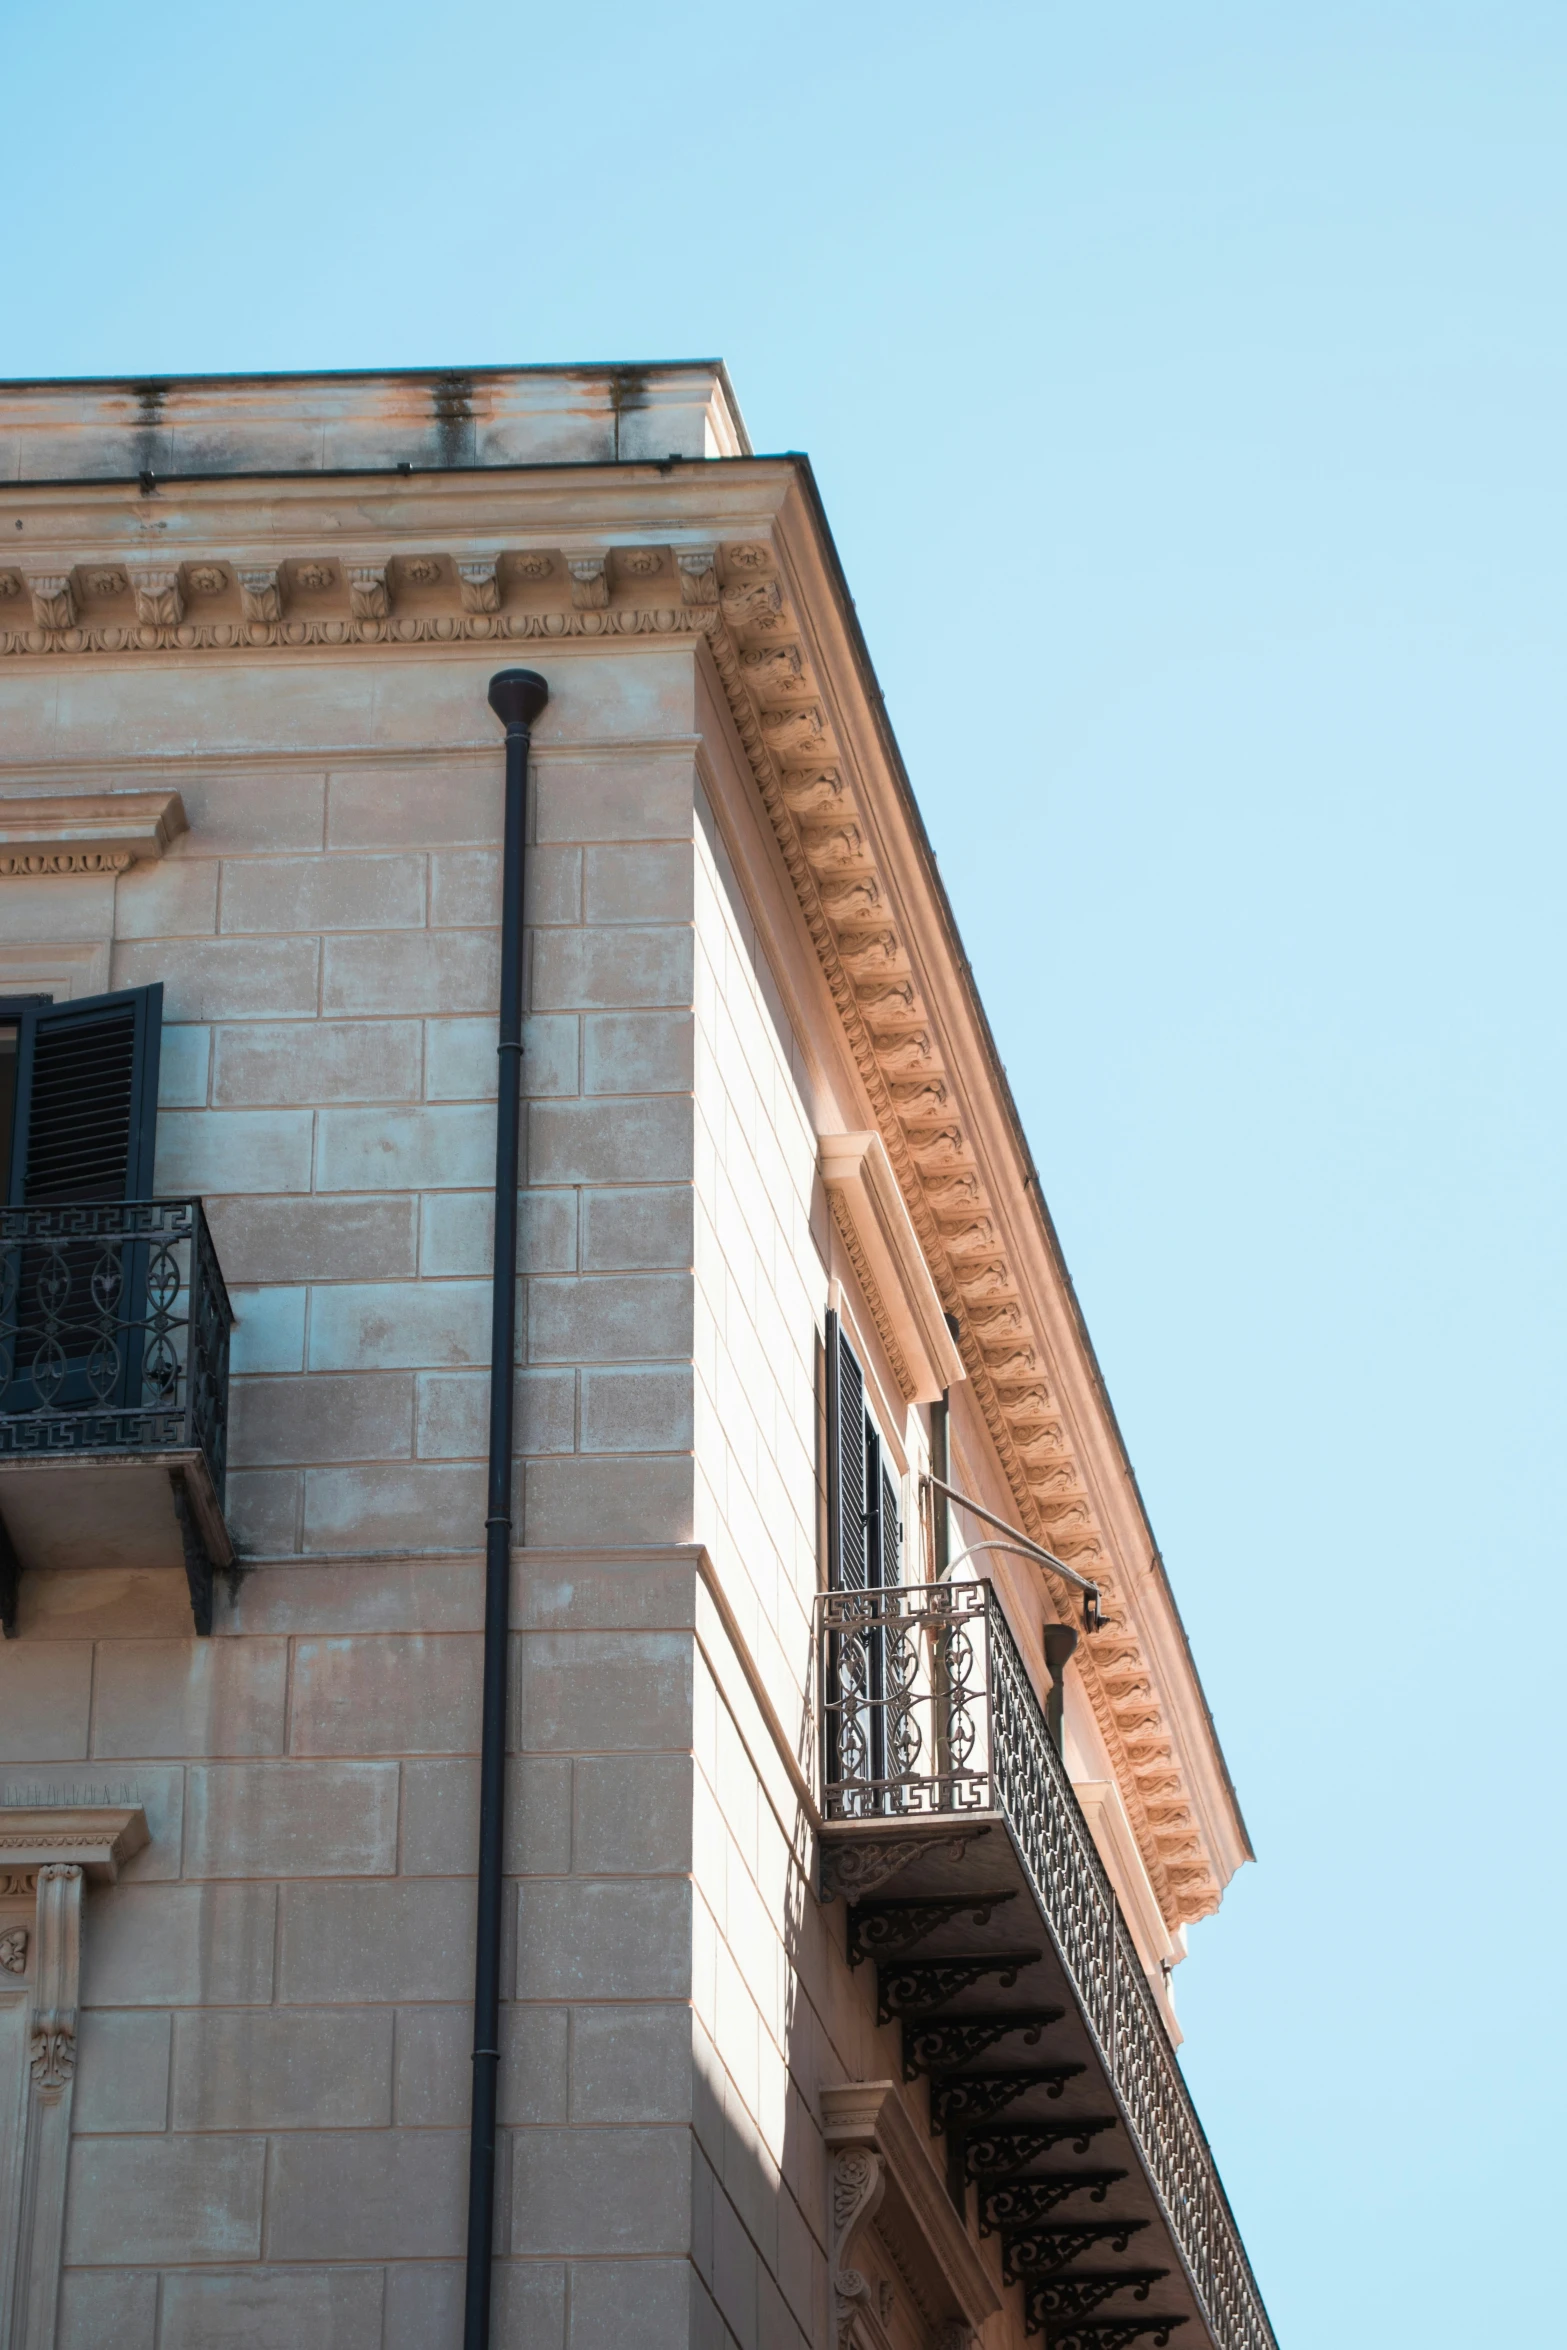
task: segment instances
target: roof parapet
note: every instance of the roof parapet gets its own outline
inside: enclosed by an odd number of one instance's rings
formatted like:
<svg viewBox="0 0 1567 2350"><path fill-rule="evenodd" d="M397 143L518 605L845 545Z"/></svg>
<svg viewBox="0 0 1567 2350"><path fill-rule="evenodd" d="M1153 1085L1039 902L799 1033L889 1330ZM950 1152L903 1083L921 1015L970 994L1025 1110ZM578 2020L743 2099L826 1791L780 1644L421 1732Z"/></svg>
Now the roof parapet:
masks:
<svg viewBox="0 0 1567 2350"><path fill-rule="evenodd" d="M648 364L170 378L0 382L0 481L33 482L273 474L455 470L555 463L655 462L749 455L751 444L721 360Z"/></svg>

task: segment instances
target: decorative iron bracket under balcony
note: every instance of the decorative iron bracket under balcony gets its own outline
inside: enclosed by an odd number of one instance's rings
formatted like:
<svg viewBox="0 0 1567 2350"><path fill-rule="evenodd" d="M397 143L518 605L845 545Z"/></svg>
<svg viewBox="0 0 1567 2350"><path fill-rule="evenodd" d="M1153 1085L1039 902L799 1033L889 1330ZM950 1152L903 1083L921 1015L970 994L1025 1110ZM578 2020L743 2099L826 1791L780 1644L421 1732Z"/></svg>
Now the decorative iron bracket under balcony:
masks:
<svg viewBox="0 0 1567 2350"><path fill-rule="evenodd" d="M821 1896L850 1904L849 1958L877 1963L880 2020L901 2024L904 2080L928 2079L931 2133L945 2136L951 2192L966 2211L972 2189L981 2233L1000 2237L1004 2281L1022 2286L1025 2324L1054 2350L1096 2350L1179 2337L1180 2350L1277 2350L1272 2330L1156 2001L998 1599L987 1581L826 1592L818 1602L818 1704L823 1730L820 1865Z"/></svg>
<svg viewBox="0 0 1567 2350"><path fill-rule="evenodd" d="M16 1630L20 1578L26 1569L184 1569L197 1633L211 1631L213 1571L231 1569L235 1559L223 1509L232 1310L199 1199L179 1199L0 1208L0 1614L8 1637Z"/></svg>

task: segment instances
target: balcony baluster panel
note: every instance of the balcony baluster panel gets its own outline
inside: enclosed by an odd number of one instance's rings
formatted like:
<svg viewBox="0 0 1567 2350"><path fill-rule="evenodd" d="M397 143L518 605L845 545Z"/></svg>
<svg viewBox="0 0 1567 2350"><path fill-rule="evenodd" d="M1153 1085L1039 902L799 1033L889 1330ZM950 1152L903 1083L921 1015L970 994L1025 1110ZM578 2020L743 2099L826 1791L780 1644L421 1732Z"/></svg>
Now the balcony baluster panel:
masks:
<svg viewBox="0 0 1567 2350"><path fill-rule="evenodd" d="M937 1834L944 1815L999 1814L1074 1992L1083 2020L1218 2350L1277 2350L1274 2335L1153 1994L999 1601L987 1581L825 1593L819 1603L819 1700L823 1725L823 1818L830 1823L925 1820ZM878 1641L887 1664L878 1677L871 1665ZM870 1757L885 1756L884 1772L871 1776Z"/></svg>

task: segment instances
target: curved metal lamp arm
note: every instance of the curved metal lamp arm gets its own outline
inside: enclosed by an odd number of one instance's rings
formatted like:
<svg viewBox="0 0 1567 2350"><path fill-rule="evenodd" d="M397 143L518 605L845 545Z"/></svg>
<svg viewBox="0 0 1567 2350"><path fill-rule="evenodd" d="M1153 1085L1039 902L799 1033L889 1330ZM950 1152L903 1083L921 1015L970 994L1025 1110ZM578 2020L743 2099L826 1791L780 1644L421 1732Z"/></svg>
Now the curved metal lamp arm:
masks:
<svg viewBox="0 0 1567 2350"><path fill-rule="evenodd" d="M1099 1587L996 1515L933 1474L926 1471L920 1481L922 1500L927 1491L939 1492L950 1501L974 1515L1009 1539L998 1543L985 1542L971 1545L948 1563L948 1575L959 1560L984 1549L1008 1550L1045 1566L1083 1594L1083 1621L1086 1632L1096 1632L1101 1626L1101 1595Z"/></svg>

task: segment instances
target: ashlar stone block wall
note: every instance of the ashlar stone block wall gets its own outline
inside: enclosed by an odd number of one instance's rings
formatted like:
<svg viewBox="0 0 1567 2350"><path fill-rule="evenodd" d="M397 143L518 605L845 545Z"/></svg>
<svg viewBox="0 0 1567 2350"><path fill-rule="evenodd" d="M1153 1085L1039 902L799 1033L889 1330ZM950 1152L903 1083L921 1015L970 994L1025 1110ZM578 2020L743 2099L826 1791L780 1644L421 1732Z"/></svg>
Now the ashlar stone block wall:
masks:
<svg viewBox="0 0 1567 2350"><path fill-rule="evenodd" d="M406 663L124 668L52 697L30 679L0 680L4 789L179 788L192 828L166 861L110 881L0 882L0 933L41 968L79 950L92 983L166 987L157 1188L203 1193L237 1307L229 1515L251 1567L208 1642L191 1637L181 1578L29 1577L20 1639L0 1651L0 1794L134 1787L153 1834L119 1886L90 1893L60 2350L444 2350L458 2341L471 1996L501 757L473 656ZM781 978L789 946L734 851L757 812L704 701L697 653L630 645L555 658L532 795L518 1492L528 1551L518 1562L497 2342L503 2350L609 2350L613 2342L788 2350L827 2340L826 2185L816 2099L826 2081L898 2075L897 2051L810 1888L797 1804L702 1573L704 1551L786 1731L806 1749L817 1548L816 1360L832 1252L815 1170L817 1132L863 1121L842 1089L829 1005Z"/></svg>

